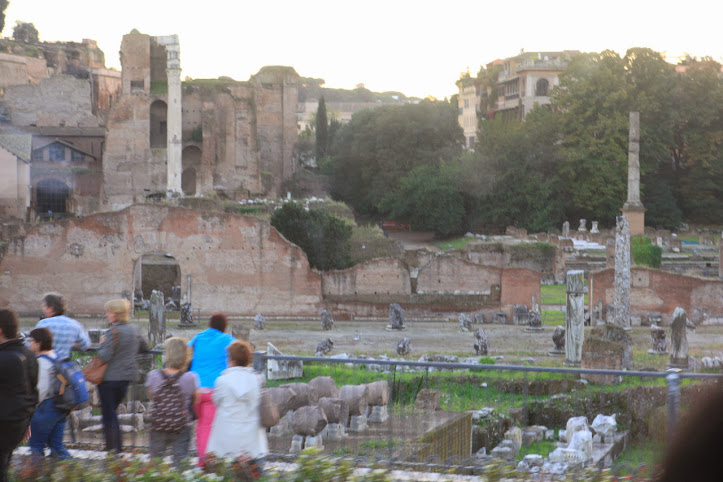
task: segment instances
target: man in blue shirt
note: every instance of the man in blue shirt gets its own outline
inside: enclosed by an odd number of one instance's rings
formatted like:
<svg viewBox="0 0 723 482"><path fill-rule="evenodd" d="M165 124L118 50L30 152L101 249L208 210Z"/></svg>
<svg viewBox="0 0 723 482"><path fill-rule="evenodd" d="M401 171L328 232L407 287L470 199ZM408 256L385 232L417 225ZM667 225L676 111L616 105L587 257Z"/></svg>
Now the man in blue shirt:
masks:
<svg viewBox="0 0 723 482"><path fill-rule="evenodd" d="M235 340L231 335L224 333L227 325L227 317L221 313L215 313L210 317L209 328L199 333L189 341L188 346L193 348L193 356L190 370L199 375L200 383L198 400L194 407L197 417L196 435L197 439L196 445L199 458L202 463L208 438L215 413L215 408L212 397L212 391L216 380L223 370L227 369L227 353L226 348Z"/></svg>
<svg viewBox="0 0 723 482"><path fill-rule="evenodd" d="M72 349L74 348L85 351L90 347L90 340L82 325L77 321L66 316L65 315L66 308L64 299L58 293L50 293L43 296L42 309L45 318L39 321L35 328L47 328L53 333L53 349L59 359L69 358Z"/></svg>

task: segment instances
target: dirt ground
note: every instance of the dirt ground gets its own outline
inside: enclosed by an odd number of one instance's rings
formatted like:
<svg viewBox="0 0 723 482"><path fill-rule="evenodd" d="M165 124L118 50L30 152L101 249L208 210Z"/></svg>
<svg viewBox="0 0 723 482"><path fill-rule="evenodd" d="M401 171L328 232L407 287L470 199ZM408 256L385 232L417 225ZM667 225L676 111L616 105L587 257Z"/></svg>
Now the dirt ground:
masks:
<svg viewBox="0 0 723 482"><path fill-rule="evenodd" d="M366 355L376 357L382 355L409 360L417 360L425 354L448 354L463 357L476 357L473 348L474 338L472 332L461 332L456 320L444 321L407 321L407 329L403 331L386 331L387 321L335 321L332 331L322 330L320 321L267 321L265 330L253 330L253 320L232 320L230 324L240 326L249 331L249 340L260 350L266 350L267 343L271 343L284 353L292 355L314 355L318 342L330 337L334 344L331 354ZM503 360L497 363L520 363L525 359L533 359L532 364L540 366L562 366L565 357L552 357L548 353L554 346L552 339L553 326L545 325L542 333L527 333L522 326L485 324L473 326L473 330L480 326L487 333L490 344L490 356L504 356ZM689 354L697 358L723 356L723 325L701 326L694 331L688 331ZM648 355L647 351L652 345L648 327L635 327L631 333L634 341L634 360L636 369L653 368L664 368L668 360L667 356ZM166 333L186 338L190 338L206 326L200 326L195 329L179 329L177 320L168 320ZM404 337L411 338L412 353L404 357L397 356L396 345ZM106 327L105 323L99 319L80 319L87 329ZM23 320L22 329L28 331L33 328L35 320ZM137 321L143 334L147 332L147 321ZM586 326L586 334L592 329Z"/></svg>

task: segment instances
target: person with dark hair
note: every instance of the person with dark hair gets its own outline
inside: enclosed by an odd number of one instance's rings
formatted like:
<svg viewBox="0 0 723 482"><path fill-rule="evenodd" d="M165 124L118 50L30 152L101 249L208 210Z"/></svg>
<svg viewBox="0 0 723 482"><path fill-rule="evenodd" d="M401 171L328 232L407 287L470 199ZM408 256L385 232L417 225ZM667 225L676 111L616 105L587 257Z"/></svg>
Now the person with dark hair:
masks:
<svg viewBox="0 0 723 482"><path fill-rule="evenodd" d="M130 302L125 299L116 299L109 301L105 304L106 316L110 327L102 336L97 354L100 359L108 364L103 380L97 387L101 404L103 428L106 442L106 450L120 452L122 448L122 437L116 411L118 406L126 395L129 386L138 376L138 367L136 356L139 352L148 351L148 344L139 333L137 326L129 323L130 313Z"/></svg>
<svg viewBox="0 0 723 482"><path fill-rule="evenodd" d="M72 349L87 350L90 346L90 340L82 325L77 321L65 315L66 310L65 301L62 296L56 293L49 293L43 296L42 305L42 309L44 318L37 323L36 328L47 328L52 332L54 343L53 349L59 359L69 358Z"/></svg>
<svg viewBox="0 0 723 482"><path fill-rule="evenodd" d="M39 370L38 375L38 384L39 404L32 418L31 425L31 436L29 442L32 456L44 458L44 451L46 446L50 448L51 455L60 459L67 459L72 458L63 443L63 439L68 413L57 409L53 400L52 383L56 373L54 361L58 358L52 348L53 344L53 337L51 331L47 328L36 328L29 333L29 348L37 357Z"/></svg>
<svg viewBox="0 0 723 482"><path fill-rule="evenodd" d="M0 482L6 482L11 455L16 446L30 437L30 423L38 401L38 364L35 356L24 344L18 336L18 321L16 313L9 309L0 309Z"/></svg>
<svg viewBox="0 0 723 482"><path fill-rule="evenodd" d="M207 453L213 453L217 456L232 459L245 455L259 466L268 449L265 429L261 426L260 415L260 407L262 382L261 377L251 366L253 355L250 344L244 341L236 340L228 346L227 350L229 359L228 366L217 379L213 393L213 399L217 409L207 447Z"/></svg>
<svg viewBox="0 0 723 482"><path fill-rule="evenodd" d="M212 392L216 379L227 366L226 349L235 340L231 335L224 333L228 323L226 316L221 313L214 313L209 319L209 328L199 333L190 340L188 344L193 350L192 362L190 370L198 375L200 381L197 402L194 406L197 418L196 435L196 445L200 463L202 461L215 413L215 407L212 396Z"/></svg>

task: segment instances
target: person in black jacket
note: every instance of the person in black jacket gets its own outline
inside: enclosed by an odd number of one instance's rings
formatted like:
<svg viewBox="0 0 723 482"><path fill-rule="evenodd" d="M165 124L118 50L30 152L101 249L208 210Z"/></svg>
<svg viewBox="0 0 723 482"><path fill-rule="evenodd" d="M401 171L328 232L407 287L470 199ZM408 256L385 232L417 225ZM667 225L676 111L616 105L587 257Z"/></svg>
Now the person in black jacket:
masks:
<svg viewBox="0 0 723 482"><path fill-rule="evenodd" d="M5 482L12 453L19 443L29 438L29 425L38 402L37 380L38 376L38 365L35 355L27 348L18 336L18 321L16 313L9 309L0 309L0 482Z"/></svg>

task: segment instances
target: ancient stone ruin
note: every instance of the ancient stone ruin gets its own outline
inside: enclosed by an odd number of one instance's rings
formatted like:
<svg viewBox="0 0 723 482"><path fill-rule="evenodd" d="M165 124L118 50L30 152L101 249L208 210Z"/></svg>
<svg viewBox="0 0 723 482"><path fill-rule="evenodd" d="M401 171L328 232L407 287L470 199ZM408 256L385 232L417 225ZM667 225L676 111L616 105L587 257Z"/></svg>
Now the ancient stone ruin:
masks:
<svg viewBox="0 0 723 482"><path fill-rule="evenodd" d="M672 316L671 333L671 343L670 362L669 364L671 368L678 368L687 369L689 364L688 351L687 330L687 315L685 310L680 307L676 307Z"/></svg>
<svg viewBox="0 0 723 482"><path fill-rule="evenodd" d="M155 347L160 344L162 344L165 339L165 306L163 293L160 291L153 290L150 298L148 334L149 343L151 347Z"/></svg>
<svg viewBox="0 0 723 482"><path fill-rule="evenodd" d="M316 356L321 356L329 354L332 351L334 343L330 338L326 338L317 344L316 351Z"/></svg>
<svg viewBox="0 0 723 482"><path fill-rule="evenodd" d="M257 313L254 318L254 329L259 330L264 330L266 321L264 315L260 313Z"/></svg>
<svg viewBox="0 0 723 482"><path fill-rule="evenodd" d="M487 356L489 351L489 342L488 337L485 331L481 328L477 328L474 333L475 342L473 347L476 355L483 356Z"/></svg>
<svg viewBox="0 0 723 482"><path fill-rule="evenodd" d="M461 331L467 332L471 331L472 323L472 321L468 315L464 313L460 313L459 316L459 327Z"/></svg>
<svg viewBox="0 0 723 482"><path fill-rule="evenodd" d="M667 346L666 333L664 329L653 323L650 327L650 331L652 342L652 349L647 351L650 354L667 354Z"/></svg>
<svg viewBox="0 0 723 482"><path fill-rule="evenodd" d="M548 352L552 355L565 355L565 328L559 325L555 327L552 335L552 339L554 344L554 349Z"/></svg>
<svg viewBox="0 0 723 482"><path fill-rule="evenodd" d="M411 338L405 337L400 341L399 341L396 347L397 354L401 356L405 356L411 353Z"/></svg>
<svg viewBox="0 0 723 482"><path fill-rule="evenodd" d="M628 221L625 216L617 216L616 227L615 252L614 304L614 308L613 323L626 329L630 329L630 261L631 257L630 248L630 233Z"/></svg>
<svg viewBox="0 0 723 482"><path fill-rule="evenodd" d="M567 306L566 310L565 345L565 365L570 366L579 366L581 361L584 336L584 295L585 291L584 282L584 271L578 270L571 270L567 272Z"/></svg>
<svg viewBox="0 0 723 482"><path fill-rule="evenodd" d="M404 312L400 305L395 303L389 304L389 324L387 325L387 329L398 330L404 330L406 329Z"/></svg>
<svg viewBox="0 0 723 482"><path fill-rule="evenodd" d="M321 313L321 322L322 330L327 331L328 331L332 330L334 323L334 321L331 315L328 310L323 310Z"/></svg>

